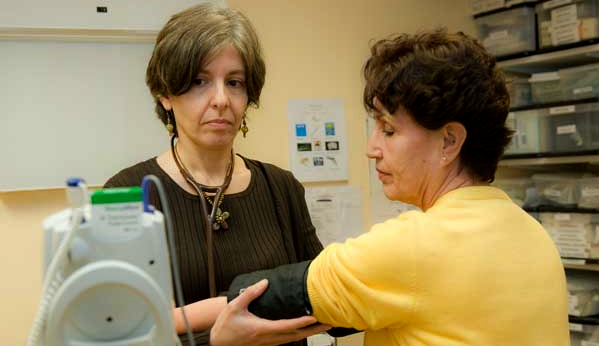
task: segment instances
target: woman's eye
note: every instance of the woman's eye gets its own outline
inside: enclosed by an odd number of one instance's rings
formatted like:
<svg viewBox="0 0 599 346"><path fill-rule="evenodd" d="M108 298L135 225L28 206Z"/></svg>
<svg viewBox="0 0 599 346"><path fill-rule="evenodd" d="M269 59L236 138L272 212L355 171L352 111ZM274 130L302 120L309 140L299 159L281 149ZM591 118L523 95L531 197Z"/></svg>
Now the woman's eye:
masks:
<svg viewBox="0 0 599 346"><path fill-rule="evenodd" d="M386 136L392 136L394 134L394 130L391 127L387 126L383 126L382 129L382 133Z"/></svg>
<svg viewBox="0 0 599 346"><path fill-rule="evenodd" d="M229 79L228 84L232 87L238 88L243 87L243 81L239 80L230 80Z"/></svg>
<svg viewBox="0 0 599 346"><path fill-rule="evenodd" d="M201 78L196 78L195 80L194 78L193 84L196 85L200 86L206 84L206 80L205 80Z"/></svg>

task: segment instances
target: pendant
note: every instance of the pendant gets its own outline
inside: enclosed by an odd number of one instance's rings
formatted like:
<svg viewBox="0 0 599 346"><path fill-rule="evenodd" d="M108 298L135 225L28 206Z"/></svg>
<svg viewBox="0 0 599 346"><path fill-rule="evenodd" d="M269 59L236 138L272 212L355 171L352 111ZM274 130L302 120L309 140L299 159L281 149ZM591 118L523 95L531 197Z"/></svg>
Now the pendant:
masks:
<svg viewBox="0 0 599 346"><path fill-rule="evenodd" d="M224 229L228 229L228 224L226 220L230 215L230 213L226 211L224 212L222 211L220 207L219 207L216 212L215 219L213 225L213 230L217 230L221 228L221 227Z"/></svg>

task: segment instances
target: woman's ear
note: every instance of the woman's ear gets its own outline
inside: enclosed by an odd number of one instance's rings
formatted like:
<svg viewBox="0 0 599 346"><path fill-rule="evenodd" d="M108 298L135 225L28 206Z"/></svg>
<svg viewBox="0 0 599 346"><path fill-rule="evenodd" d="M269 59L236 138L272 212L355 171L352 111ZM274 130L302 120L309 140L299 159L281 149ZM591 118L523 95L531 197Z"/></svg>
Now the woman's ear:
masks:
<svg viewBox="0 0 599 346"><path fill-rule="evenodd" d="M459 157L460 152L463 145L465 141L467 136L467 132L465 128L461 123L457 122L449 122L444 126L442 131L443 137L443 152L442 163L448 163L452 162Z"/></svg>
<svg viewBox="0 0 599 346"><path fill-rule="evenodd" d="M159 100L163 107L166 111L170 111L172 109L172 105L169 98L165 96L158 96L158 100Z"/></svg>

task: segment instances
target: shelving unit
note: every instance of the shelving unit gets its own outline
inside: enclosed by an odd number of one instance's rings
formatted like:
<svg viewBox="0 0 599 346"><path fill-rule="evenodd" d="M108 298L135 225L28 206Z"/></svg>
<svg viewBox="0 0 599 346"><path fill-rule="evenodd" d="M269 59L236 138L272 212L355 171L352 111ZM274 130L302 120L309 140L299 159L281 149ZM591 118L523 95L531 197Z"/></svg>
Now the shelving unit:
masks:
<svg viewBox="0 0 599 346"><path fill-rule="evenodd" d="M498 164L497 180L504 179L503 186L513 197L514 201L551 204L561 202L565 207L542 206L524 209L540 220L560 251L562 262L568 276L570 314L582 315L595 314L596 305L587 305L577 292L588 285L597 285L599 266L595 242L599 209L583 209L576 206L583 205L596 207L594 198L599 197L599 185L592 180L578 180L578 176L565 175L555 179L545 173L592 173L599 176L599 99L597 95L599 74L595 64L599 64L599 36L593 29L583 34L576 25L584 20L596 22L599 18L595 12L599 2L581 4L582 1L553 1L535 5L534 12L513 10L504 2L504 8L488 13L488 17L476 17L481 40L488 50L499 55L498 66L509 74L514 105L506 124L517 130L508 153ZM569 317L572 345L598 345L596 334L599 323L599 315L587 317ZM534 174L537 191L531 194L529 178ZM583 12L582 5L595 6L592 11ZM541 104L529 105L531 95L534 101ZM526 83L530 83L534 89L526 90ZM568 257L594 257L594 259L572 258ZM535 27L531 36L530 23ZM483 4L497 4L479 0ZM589 65L583 68L575 67Z"/></svg>

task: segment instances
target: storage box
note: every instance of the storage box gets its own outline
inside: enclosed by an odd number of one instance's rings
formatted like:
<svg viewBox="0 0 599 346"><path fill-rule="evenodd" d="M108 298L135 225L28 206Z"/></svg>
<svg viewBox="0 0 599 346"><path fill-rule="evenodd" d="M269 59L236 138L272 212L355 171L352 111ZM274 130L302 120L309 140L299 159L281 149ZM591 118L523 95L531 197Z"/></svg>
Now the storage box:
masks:
<svg viewBox="0 0 599 346"><path fill-rule="evenodd" d="M556 102L564 100L564 96L560 80L560 75L558 71L550 72L532 74L530 79L532 102L535 104L540 104Z"/></svg>
<svg viewBox="0 0 599 346"><path fill-rule="evenodd" d="M525 111L510 112L506 120L506 126L514 131L511 141L505 152L506 155L515 154L533 154L547 152L551 151L552 142L547 140L551 139L549 123L543 110L527 110Z"/></svg>
<svg viewBox="0 0 599 346"><path fill-rule="evenodd" d="M536 6L539 40L539 47L543 48L561 45L599 37L599 25L598 0L553 0L541 3Z"/></svg>
<svg viewBox="0 0 599 346"><path fill-rule="evenodd" d="M567 258L579 258L584 259L599 258L599 215L595 214L555 213L547 213L541 212L539 215L540 222L551 237L559 251L560 255ZM584 316L585 310L581 310L577 316Z"/></svg>
<svg viewBox="0 0 599 346"><path fill-rule="evenodd" d="M473 16L474 15L503 8L509 8L509 7L524 3L534 3L538 0L471 0L472 12Z"/></svg>
<svg viewBox="0 0 599 346"><path fill-rule="evenodd" d="M534 51L536 48L535 21L535 13L534 8L521 5L522 6L475 18L475 24L476 24L480 40L490 53L496 56L504 56L518 53Z"/></svg>
<svg viewBox="0 0 599 346"><path fill-rule="evenodd" d="M497 187L501 189L517 204L522 207L525 203L527 199L528 189L534 188L534 184L531 178L514 178L512 179L496 179L493 184Z"/></svg>
<svg viewBox="0 0 599 346"><path fill-rule="evenodd" d="M548 108L546 110L549 121L549 142L553 140L552 151L562 153L574 153L582 151L599 149L599 103L591 103L589 104L582 104Z"/></svg>
<svg viewBox="0 0 599 346"><path fill-rule="evenodd" d="M549 205L576 207L578 200L578 185L577 183L581 176L576 175L562 174L533 174L532 179L537 189L539 196L543 199L543 203Z"/></svg>
<svg viewBox="0 0 599 346"><path fill-rule="evenodd" d="M574 323L570 322L569 325L571 342L571 346L592 346L599 345L599 325L586 324Z"/></svg>
<svg viewBox="0 0 599 346"><path fill-rule="evenodd" d="M510 103L511 107L520 107L529 105L532 103L531 94L531 87L529 82L527 78L519 77L510 77L506 79L506 86L510 96Z"/></svg>
<svg viewBox="0 0 599 346"><path fill-rule="evenodd" d="M472 11L473 15L501 8L504 8L506 4L506 0L473 0L471 1Z"/></svg>
<svg viewBox="0 0 599 346"><path fill-rule="evenodd" d="M578 202L578 206L582 208L599 208L599 177L588 177L586 178L581 178L578 182L579 197Z"/></svg>
<svg viewBox="0 0 599 346"><path fill-rule="evenodd" d="M568 315L585 317L599 313L599 279L591 273L577 272L570 272L566 273L568 296Z"/></svg>
<svg viewBox="0 0 599 346"><path fill-rule="evenodd" d="M564 99L569 100L589 98L599 96L599 64L591 64L559 70L560 82Z"/></svg>

